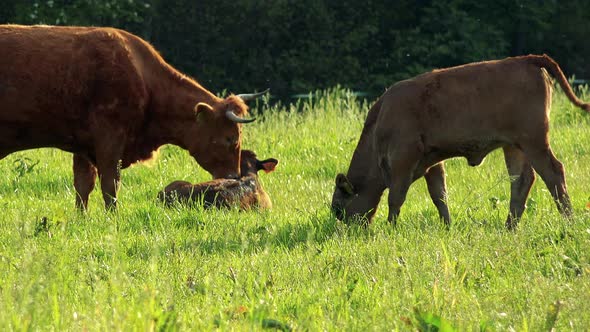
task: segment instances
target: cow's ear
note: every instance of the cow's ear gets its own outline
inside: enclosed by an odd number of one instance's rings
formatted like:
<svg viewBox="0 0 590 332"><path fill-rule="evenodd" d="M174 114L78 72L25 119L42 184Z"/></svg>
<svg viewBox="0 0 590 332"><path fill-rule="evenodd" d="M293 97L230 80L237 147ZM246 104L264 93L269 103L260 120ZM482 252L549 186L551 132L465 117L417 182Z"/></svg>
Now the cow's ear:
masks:
<svg viewBox="0 0 590 332"><path fill-rule="evenodd" d="M278 163L278 160L273 158L272 158L261 161L259 161L259 169L261 169L265 171L265 173L268 173L274 171Z"/></svg>
<svg viewBox="0 0 590 332"><path fill-rule="evenodd" d="M199 102L194 108L194 112L197 119L202 118L202 116L208 114L206 115L213 113L213 109L209 104L201 102Z"/></svg>
<svg viewBox="0 0 590 332"><path fill-rule="evenodd" d="M337 175L336 180L336 187L345 193L349 195L353 195L354 193L354 188L353 186L344 174L341 173Z"/></svg>

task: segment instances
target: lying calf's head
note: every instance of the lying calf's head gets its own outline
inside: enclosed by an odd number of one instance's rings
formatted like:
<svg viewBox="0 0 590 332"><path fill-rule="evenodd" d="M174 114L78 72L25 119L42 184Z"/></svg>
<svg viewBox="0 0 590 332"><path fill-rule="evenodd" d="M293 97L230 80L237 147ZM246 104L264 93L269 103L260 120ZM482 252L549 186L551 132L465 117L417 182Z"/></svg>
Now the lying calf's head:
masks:
<svg viewBox="0 0 590 332"><path fill-rule="evenodd" d="M264 170L266 174L273 171L278 163L278 160L271 158L261 161L256 158L256 154L250 150L241 150L241 160L240 165L241 173L241 177L252 175L257 175L258 170Z"/></svg>
<svg viewBox="0 0 590 332"><path fill-rule="evenodd" d="M238 204L243 209L248 209L252 207L269 208L272 206L270 199L259 183L257 172L262 169L267 173L274 171L279 161L273 158L262 160L258 160L255 153L249 150L241 150L241 179L217 179L201 183L194 184L184 181L174 181L164 188L158 195L158 199L169 205L175 202L184 203L189 203L194 202L198 203L202 201L205 207L230 207Z"/></svg>

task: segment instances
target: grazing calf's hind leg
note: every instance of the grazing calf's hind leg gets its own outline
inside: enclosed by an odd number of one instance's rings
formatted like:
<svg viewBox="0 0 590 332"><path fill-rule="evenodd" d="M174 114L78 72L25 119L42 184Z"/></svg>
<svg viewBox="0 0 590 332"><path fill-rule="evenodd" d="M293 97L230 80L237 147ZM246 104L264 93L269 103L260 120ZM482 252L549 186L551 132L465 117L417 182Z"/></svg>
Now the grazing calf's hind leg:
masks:
<svg viewBox="0 0 590 332"><path fill-rule="evenodd" d="M76 209L83 211L87 210L89 195L94 190L97 173L96 167L86 158L78 154L74 154L73 159L74 185L76 192Z"/></svg>
<svg viewBox="0 0 590 332"><path fill-rule="evenodd" d="M509 212L506 222L506 227L514 230L525 209L527 197L535 180L535 175L532 166L522 151L514 146L503 147L506 166L510 177L511 185L511 194Z"/></svg>
<svg viewBox="0 0 590 332"><path fill-rule="evenodd" d="M542 148L534 147L523 147L523 149L531 163L533 167L539 174L545 183L555 202L560 213L565 216L570 216L573 212L569 196L567 192L565 177L565 171L562 163L555 157L548 144Z"/></svg>
<svg viewBox="0 0 590 332"><path fill-rule="evenodd" d="M427 185L430 196L438 211L440 217L448 227L451 224L450 215L447 203L447 194L445 176L444 164L442 162L429 168L424 175Z"/></svg>

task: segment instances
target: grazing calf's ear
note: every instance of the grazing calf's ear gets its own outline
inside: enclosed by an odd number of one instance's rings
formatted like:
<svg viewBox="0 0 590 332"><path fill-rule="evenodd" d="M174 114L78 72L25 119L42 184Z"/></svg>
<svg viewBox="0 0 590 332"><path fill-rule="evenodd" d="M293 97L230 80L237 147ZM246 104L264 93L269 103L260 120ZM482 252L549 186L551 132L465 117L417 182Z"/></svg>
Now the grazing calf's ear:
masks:
<svg viewBox="0 0 590 332"><path fill-rule="evenodd" d="M194 108L194 112L197 119L203 114L210 114L213 112L213 108L208 104L207 103L199 102Z"/></svg>
<svg viewBox="0 0 590 332"><path fill-rule="evenodd" d="M354 188L353 186L344 174L340 173L339 173L336 178L336 187L342 191L343 192L349 195L353 195L354 193Z"/></svg>
<svg viewBox="0 0 590 332"><path fill-rule="evenodd" d="M257 161L258 165L258 169L261 169L265 171L265 173L268 173L274 171L278 163L278 160L273 158L272 158L261 161Z"/></svg>

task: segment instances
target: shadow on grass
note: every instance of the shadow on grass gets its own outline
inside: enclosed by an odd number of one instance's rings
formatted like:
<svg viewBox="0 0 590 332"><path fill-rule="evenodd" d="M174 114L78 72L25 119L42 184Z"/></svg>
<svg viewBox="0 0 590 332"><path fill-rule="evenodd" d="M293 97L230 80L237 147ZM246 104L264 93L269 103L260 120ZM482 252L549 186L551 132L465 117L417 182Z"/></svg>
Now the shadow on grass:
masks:
<svg viewBox="0 0 590 332"><path fill-rule="evenodd" d="M182 244L175 243L180 250L195 251L205 255L222 254L227 252L244 253L249 253L267 250L292 250L297 248L318 247L329 241L343 241L370 238L377 233L384 233L395 241L397 237L409 238L423 234L439 234L443 238L451 237L458 238L469 237L473 234L485 232L512 234L513 232L506 230L502 221L493 219L481 221L468 218L464 219L458 218L451 224L450 229L446 227L435 212L404 216L395 228L385 220L377 219L368 227L357 224L346 224L336 219L327 206L310 214L299 212L300 218L292 218L288 221L283 223L274 223L276 216L262 214L256 223L251 225L242 225L229 227L220 232L218 224L211 229L203 220L202 215L210 212L200 209L194 210L194 215L183 215L171 222L177 229L186 229L194 234L186 236Z"/></svg>
<svg viewBox="0 0 590 332"><path fill-rule="evenodd" d="M186 241L181 247L186 250L196 250L205 254L217 254L227 252L249 253L272 248L272 250L292 250L299 247L316 246L336 238L351 238L367 236L365 227L354 225L346 225L339 221L326 209L311 216L306 216L301 223L287 223L279 225L268 224L255 226L245 229L243 233L237 234L218 234L214 236L206 236L205 238Z"/></svg>

